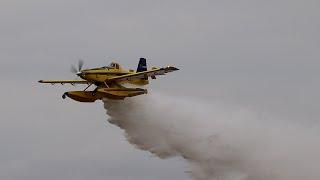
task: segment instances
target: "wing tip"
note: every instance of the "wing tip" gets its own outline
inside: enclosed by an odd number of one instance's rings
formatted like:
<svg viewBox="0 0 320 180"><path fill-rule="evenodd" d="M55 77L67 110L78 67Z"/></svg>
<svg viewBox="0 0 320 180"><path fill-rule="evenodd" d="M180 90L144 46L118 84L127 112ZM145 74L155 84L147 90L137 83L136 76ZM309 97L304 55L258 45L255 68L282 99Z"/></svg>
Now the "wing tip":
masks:
<svg viewBox="0 0 320 180"><path fill-rule="evenodd" d="M174 67L173 67L174 68L172 69L176 71L181 69Z"/></svg>
<svg viewBox="0 0 320 180"><path fill-rule="evenodd" d="M180 69L173 66L167 66L167 69L171 71L175 71L180 70Z"/></svg>

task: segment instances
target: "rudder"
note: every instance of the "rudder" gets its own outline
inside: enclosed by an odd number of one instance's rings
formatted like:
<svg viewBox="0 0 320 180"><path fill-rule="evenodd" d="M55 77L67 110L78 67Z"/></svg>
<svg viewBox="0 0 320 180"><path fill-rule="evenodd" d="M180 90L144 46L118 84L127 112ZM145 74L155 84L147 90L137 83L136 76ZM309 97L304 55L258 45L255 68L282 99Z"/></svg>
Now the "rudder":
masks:
<svg viewBox="0 0 320 180"><path fill-rule="evenodd" d="M147 66L146 59L144 58L140 58L139 63L137 69L136 73L137 72L140 72L147 71Z"/></svg>

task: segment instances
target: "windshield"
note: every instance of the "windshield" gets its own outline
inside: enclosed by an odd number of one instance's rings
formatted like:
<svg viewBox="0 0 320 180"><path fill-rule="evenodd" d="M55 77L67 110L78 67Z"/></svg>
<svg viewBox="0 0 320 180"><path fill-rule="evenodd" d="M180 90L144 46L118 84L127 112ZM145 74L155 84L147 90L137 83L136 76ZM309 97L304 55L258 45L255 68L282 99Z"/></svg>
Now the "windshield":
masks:
<svg viewBox="0 0 320 180"><path fill-rule="evenodd" d="M100 68L109 69L119 69L119 64L113 62L111 63L107 66L104 66Z"/></svg>

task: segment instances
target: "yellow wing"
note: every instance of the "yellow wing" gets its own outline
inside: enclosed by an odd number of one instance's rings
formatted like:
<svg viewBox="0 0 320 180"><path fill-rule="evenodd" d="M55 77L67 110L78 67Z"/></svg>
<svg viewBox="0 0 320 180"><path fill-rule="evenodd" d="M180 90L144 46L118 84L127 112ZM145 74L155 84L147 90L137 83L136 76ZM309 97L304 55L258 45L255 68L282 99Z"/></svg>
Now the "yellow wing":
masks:
<svg viewBox="0 0 320 180"><path fill-rule="evenodd" d="M61 85L66 84L73 84L71 85L78 84L89 84L89 82L85 80L40 80L37 82L41 83L56 84L63 84Z"/></svg>
<svg viewBox="0 0 320 180"><path fill-rule="evenodd" d="M163 68L154 68L151 70L135 73L124 75L113 77L106 80L106 82L123 81L128 81L136 79L141 79L149 77L153 77L151 78L155 79L155 76L160 75L165 75L167 73L179 70L178 68L170 66Z"/></svg>

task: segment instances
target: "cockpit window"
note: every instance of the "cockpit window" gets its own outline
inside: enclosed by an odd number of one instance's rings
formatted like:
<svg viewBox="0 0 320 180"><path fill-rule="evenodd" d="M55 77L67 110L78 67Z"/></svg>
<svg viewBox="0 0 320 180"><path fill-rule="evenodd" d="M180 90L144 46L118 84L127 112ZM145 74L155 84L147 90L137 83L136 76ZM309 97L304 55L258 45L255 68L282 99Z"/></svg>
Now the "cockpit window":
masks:
<svg viewBox="0 0 320 180"><path fill-rule="evenodd" d="M119 64L113 62L111 63L107 66L101 67L104 68L107 69L105 68L112 69L120 69L120 68Z"/></svg>

